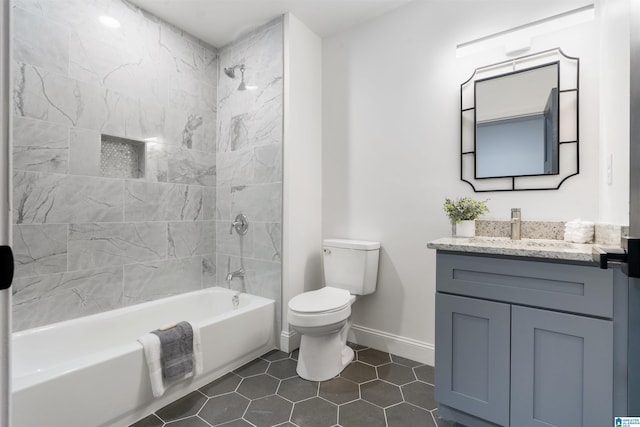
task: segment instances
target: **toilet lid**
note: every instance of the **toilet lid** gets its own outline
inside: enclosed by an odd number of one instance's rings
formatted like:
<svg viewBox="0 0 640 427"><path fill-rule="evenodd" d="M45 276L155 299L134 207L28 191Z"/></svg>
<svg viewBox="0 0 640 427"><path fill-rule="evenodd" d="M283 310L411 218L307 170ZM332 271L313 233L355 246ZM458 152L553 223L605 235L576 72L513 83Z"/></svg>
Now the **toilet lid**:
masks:
<svg viewBox="0 0 640 427"><path fill-rule="evenodd" d="M342 308L350 303L350 294L347 290L329 287L325 287L318 290L305 292L296 296L290 300L288 305L290 309L299 312L309 313L333 311Z"/></svg>

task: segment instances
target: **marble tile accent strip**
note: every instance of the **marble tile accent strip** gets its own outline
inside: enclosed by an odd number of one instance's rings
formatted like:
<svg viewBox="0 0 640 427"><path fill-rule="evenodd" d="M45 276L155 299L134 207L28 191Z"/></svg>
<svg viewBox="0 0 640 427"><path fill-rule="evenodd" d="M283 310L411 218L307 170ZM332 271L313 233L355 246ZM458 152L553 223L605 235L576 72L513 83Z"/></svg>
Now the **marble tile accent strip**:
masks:
<svg viewBox="0 0 640 427"><path fill-rule="evenodd" d="M126 265L124 269L124 305L130 305L191 291L202 289L202 280L203 260L201 256L182 258L182 259L156 261L147 263Z"/></svg>
<svg viewBox="0 0 640 427"><path fill-rule="evenodd" d="M170 222L168 225L168 256L171 258L184 258L198 255L211 254L215 252L216 233L214 221L207 221L205 222Z"/></svg>
<svg viewBox="0 0 640 427"><path fill-rule="evenodd" d="M15 117L13 121L13 166L15 170L20 170L59 173L67 173L69 145L69 130L67 126L33 119Z"/></svg>
<svg viewBox="0 0 640 427"><path fill-rule="evenodd" d="M12 248L14 252L15 266L15 277L23 277L62 272L67 271L67 224L62 224L44 225L13 225L13 243Z"/></svg>
<svg viewBox="0 0 640 427"><path fill-rule="evenodd" d="M564 240L564 232L565 222L561 221L522 221L521 238L538 239ZM476 220L476 236L499 237L510 237L510 221L488 220Z"/></svg>
<svg viewBox="0 0 640 427"><path fill-rule="evenodd" d="M174 221L178 220L189 221L203 220L203 187L184 185L176 184L152 183L137 181L125 181L125 221Z"/></svg>
<svg viewBox="0 0 640 427"><path fill-rule="evenodd" d="M70 271L125 264L163 259L167 257L167 228L165 223L157 222L153 223L105 223L71 224L69 228L69 238L68 247Z"/></svg>
<svg viewBox="0 0 640 427"><path fill-rule="evenodd" d="M123 270L121 266L102 269L63 273L15 279L12 287L13 297L13 329L16 331L88 315L121 307L122 297Z"/></svg>
<svg viewBox="0 0 640 427"><path fill-rule="evenodd" d="M31 223L114 222L123 220L123 185L121 181L99 178L27 172L14 172L14 203L13 214L14 222L18 224Z"/></svg>

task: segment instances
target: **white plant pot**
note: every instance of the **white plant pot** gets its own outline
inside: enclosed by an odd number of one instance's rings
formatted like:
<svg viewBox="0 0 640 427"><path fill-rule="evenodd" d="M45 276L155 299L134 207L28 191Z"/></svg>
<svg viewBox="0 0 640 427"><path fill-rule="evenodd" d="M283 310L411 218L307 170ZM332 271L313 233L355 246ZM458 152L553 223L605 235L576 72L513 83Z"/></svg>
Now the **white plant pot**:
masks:
<svg viewBox="0 0 640 427"><path fill-rule="evenodd" d="M475 220L464 220L455 225L455 237L475 237Z"/></svg>

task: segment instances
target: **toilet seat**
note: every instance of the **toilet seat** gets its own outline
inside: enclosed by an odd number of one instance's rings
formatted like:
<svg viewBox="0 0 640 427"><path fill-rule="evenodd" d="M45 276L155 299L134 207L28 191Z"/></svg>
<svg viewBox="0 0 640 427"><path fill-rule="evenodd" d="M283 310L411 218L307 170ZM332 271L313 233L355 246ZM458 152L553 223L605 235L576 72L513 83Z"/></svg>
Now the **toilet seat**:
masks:
<svg viewBox="0 0 640 427"><path fill-rule="evenodd" d="M351 296L349 292L343 289L329 287L325 287L318 290L305 292L294 297L290 300L288 305L290 309L300 313L308 313L327 312L339 310L348 304Z"/></svg>
<svg viewBox="0 0 640 427"><path fill-rule="evenodd" d="M294 297L288 302L288 321L292 326L307 327L314 327L332 325L346 320L351 315L351 304L355 298L347 290L330 287L325 287L318 290L305 292Z"/></svg>

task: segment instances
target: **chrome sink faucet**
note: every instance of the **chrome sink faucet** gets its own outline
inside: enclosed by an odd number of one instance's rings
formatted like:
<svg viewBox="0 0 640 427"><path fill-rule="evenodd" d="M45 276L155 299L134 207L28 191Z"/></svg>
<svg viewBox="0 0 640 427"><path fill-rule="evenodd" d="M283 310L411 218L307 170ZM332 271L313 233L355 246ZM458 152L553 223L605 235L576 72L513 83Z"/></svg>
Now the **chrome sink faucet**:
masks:
<svg viewBox="0 0 640 427"><path fill-rule="evenodd" d="M511 240L521 240L521 208L511 208L510 230Z"/></svg>

